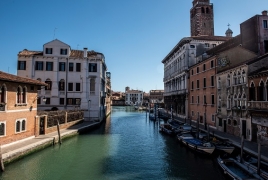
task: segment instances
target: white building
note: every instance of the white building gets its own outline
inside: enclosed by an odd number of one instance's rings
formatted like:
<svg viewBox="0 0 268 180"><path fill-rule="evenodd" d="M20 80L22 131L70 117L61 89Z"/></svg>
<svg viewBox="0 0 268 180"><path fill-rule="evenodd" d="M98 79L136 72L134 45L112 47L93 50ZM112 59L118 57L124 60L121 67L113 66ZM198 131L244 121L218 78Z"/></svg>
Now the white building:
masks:
<svg viewBox="0 0 268 180"><path fill-rule="evenodd" d="M93 51L87 51L87 47L82 50L72 50L70 46L56 39L43 45L42 51L29 51L25 49L18 54L18 76L26 77L46 82L48 86L38 90L38 94L41 98L38 99L38 109L42 110L61 109L72 109L79 108L85 110L85 119L98 120L102 120L105 115L105 92L106 74L107 68L105 62L104 54ZM42 97L46 97L46 102L41 101Z"/></svg>
<svg viewBox="0 0 268 180"><path fill-rule="evenodd" d="M143 91L137 90L127 90L125 93L125 101L126 105L130 105L141 106L143 102Z"/></svg>

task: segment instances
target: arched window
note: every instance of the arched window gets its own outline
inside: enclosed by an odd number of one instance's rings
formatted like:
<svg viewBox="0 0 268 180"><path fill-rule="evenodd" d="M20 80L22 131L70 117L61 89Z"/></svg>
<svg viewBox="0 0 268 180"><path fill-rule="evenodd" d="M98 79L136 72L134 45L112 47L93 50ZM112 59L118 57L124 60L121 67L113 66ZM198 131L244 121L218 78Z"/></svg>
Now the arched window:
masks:
<svg viewBox="0 0 268 180"><path fill-rule="evenodd" d="M238 122L237 124L237 120L233 120L233 126L237 126Z"/></svg>
<svg viewBox="0 0 268 180"><path fill-rule="evenodd" d="M258 100L261 101L265 101L266 97L265 96L265 90L264 83L265 82L261 81L259 86L258 89Z"/></svg>
<svg viewBox="0 0 268 180"><path fill-rule="evenodd" d="M27 100L26 95L26 87L24 87L22 93L22 103L26 103L26 98Z"/></svg>
<svg viewBox="0 0 268 180"><path fill-rule="evenodd" d="M210 13L209 8L207 6L206 11L207 14Z"/></svg>
<svg viewBox="0 0 268 180"><path fill-rule="evenodd" d="M52 86L52 81L49 79L48 79L44 82L48 85L46 87L45 85L45 90L51 90Z"/></svg>
<svg viewBox="0 0 268 180"><path fill-rule="evenodd" d="M5 136L5 123L0 122L0 136Z"/></svg>
<svg viewBox="0 0 268 180"><path fill-rule="evenodd" d="M201 9L202 14L203 13L205 13L205 10L203 6Z"/></svg>
<svg viewBox="0 0 268 180"><path fill-rule="evenodd" d="M227 100L227 109L230 109L231 107L231 97L232 96L228 95Z"/></svg>
<svg viewBox="0 0 268 180"><path fill-rule="evenodd" d="M234 71L233 78L233 84L236 85L237 83L237 77L235 72Z"/></svg>
<svg viewBox="0 0 268 180"><path fill-rule="evenodd" d="M234 103L235 108L238 104L237 103L237 95L235 93L233 101Z"/></svg>
<svg viewBox="0 0 268 180"><path fill-rule="evenodd" d="M255 87L253 81L250 85L249 92L249 100L251 101L255 101Z"/></svg>
<svg viewBox="0 0 268 180"><path fill-rule="evenodd" d="M17 103L22 103L22 92L21 87L18 87L17 90Z"/></svg>
<svg viewBox="0 0 268 180"><path fill-rule="evenodd" d="M21 131L25 131L26 127L26 121L25 120L21 120L23 121L20 123L22 123L21 127Z"/></svg>
<svg viewBox="0 0 268 180"><path fill-rule="evenodd" d="M22 122L18 121L16 123L16 132L20 132L20 129L21 123Z"/></svg>
<svg viewBox="0 0 268 180"><path fill-rule="evenodd" d="M231 119L228 119L227 121L228 125L231 125Z"/></svg>
<svg viewBox="0 0 268 180"><path fill-rule="evenodd" d="M231 84L230 74L228 74L227 77L227 86L228 88Z"/></svg>
<svg viewBox="0 0 268 180"><path fill-rule="evenodd" d="M61 79L59 82L59 91L65 91L65 83L64 79Z"/></svg>

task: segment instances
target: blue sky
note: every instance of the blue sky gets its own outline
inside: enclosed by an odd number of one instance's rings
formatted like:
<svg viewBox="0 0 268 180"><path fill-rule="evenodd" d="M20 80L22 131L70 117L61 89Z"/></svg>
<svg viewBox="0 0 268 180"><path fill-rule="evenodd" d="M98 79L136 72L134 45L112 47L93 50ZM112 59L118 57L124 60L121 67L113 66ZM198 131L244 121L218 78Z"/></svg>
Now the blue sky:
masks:
<svg viewBox="0 0 268 180"><path fill-rule="evenodd" d="M112 76L112 89L115 91L124 91L126 85L133 89L139 89L147 92L152 89L163 89L163 67L162 60L178 42L181 38L190 36L190 10L192 6L192 0L78 0L0 0L0 71L4 71L13 74L17 74L17 54L24 49L41 51L44 44L56 38L70 45L72 49L78 49L82 50L84 47L104 54L106 58L106 64ZM262 10L268 10L268 0L211 0L214 6L214 23L215 35L225 36L228 22L236 37L239 33L239 24L257 14L261 14Z"/></svg>

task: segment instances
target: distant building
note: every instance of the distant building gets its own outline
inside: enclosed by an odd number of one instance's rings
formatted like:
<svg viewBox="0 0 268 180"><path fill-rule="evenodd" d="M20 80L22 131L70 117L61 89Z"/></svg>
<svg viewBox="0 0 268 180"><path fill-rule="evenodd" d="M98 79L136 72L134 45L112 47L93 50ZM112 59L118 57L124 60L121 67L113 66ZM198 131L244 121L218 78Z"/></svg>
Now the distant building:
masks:
<svg viewBox="0 0 268 180"><path fill-rule="evenodd" d="M73 109L77 108L85 110L85 116L87 120L90 116L90 120L100 120L105 117L106 107L105 97L106 95L106 73L107 69L104 54L93 51L87 51L87 47L82 50L72 50L70 46L56 39L43 45L43 49L40 51L30 51L26 49L18 53L18 76L27 77L41 81L45 81L48 85L45 89L38 89L38 96L44 96L47 98L47 102L38 101L38 108L41 110L51 110L52 108L63 109Z"/></svg>
<svg viewBox="0 0 268 180"><path fill-rule="evenodd" d="M2 145L10 143L27 138L37 136L39 135L39 122L36 121L37 109L37 100L39 99L43 100L45 98L37 95L37 89L41 86L45 86L46 84L37 80L30 79L17 76L6 73L0 71L0 133L0 140Z"/></svg>
<svg viewBox="0 0 268 180"><path fill-rule="evenodd" d="M164 103L164 98L163 93L164 95L164 90L150 90L149 95L150 104L151 103Z"/></svg>
<svg viewBox="0 0 268 180"><path fill-rule="evenodd" d="M143 91L137 90L129 90L125 92L125 104L128 105L141 106L143 102Z"/></svg>

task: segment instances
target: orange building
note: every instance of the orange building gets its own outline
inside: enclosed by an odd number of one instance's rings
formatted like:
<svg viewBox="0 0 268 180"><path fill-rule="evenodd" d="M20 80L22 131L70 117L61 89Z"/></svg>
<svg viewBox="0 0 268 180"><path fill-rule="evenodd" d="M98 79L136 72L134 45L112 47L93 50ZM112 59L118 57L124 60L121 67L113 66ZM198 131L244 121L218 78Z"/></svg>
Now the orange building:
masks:
<svg viewBox="0 0 268 180"><path fill-rule="evenodd" d="M37 88L41 86L46 86L46 84L42 82L35 80L21 77L10 74L0 71L0 145L11 143L19 140L32 137L37 135L38 131L36 125L35 118L37 114L37 98L38 100L37 92Z"/></svg>
<svg viewBox="0 0 268 180"><path fill-rule="evenodd" d="M195 121L199 120L199 123L216 129L215 123L216 107L216 99L217 95L216 86L216 77L215 79L216 71L216 56L209 57L206 55L201 55L198 63L190 67L189 72L189 89L188 100L189 104L188 115L191 120Z"/></svg>

